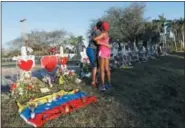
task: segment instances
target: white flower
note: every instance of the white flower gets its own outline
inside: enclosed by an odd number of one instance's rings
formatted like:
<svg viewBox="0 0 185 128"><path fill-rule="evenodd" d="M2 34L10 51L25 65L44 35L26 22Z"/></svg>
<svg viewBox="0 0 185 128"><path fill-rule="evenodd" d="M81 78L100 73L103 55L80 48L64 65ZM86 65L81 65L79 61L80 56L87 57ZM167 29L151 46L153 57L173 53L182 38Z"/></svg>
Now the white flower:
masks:
<svg viewBox="0 0 185 128"><path fill-rule="evenodd" d="M79 84L81 81L81 79L77 78L75 81L75 83Z"/></svg>

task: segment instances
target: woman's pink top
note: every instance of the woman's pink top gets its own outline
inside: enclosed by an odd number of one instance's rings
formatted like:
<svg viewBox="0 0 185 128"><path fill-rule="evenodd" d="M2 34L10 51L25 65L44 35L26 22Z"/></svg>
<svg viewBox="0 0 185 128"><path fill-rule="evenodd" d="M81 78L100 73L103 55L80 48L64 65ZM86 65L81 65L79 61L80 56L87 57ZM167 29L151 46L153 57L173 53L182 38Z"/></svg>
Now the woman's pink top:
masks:
<svg viewBox="0 0 185 128"><path fill-rule="evenodd" d="M103 58L110 58L111 50L111 48L109 48L103 45L100 45L99 48L99 56ZM101 43L108 44L109 44L109 37L107 33L106 36L98 41Z"/></svg>

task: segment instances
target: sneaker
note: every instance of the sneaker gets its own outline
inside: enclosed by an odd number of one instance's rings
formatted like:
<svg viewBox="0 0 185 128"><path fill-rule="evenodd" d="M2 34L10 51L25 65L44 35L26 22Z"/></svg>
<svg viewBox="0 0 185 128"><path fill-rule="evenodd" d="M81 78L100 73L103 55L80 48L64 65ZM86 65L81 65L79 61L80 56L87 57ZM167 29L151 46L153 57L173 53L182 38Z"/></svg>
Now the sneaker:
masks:
<svg viewBox="0 0 185 128"><path fill-rule="evenodd" d="M105 86L100 86L99 89L101 91L105 91L106 90Z"/></svg>
<svg viewBox="0 0 185 128"><path fill-rule="evenodd" d="M93 82L92 81L91 85L93 88L97 88L97 84Z"/></svg>
<svg viewBox="0 0 185 128"><path fill-rule="evenodd" d="M112 85L110 84L106 84L108 85L105 85L106 90L107 89L112 88Z"/></svg>

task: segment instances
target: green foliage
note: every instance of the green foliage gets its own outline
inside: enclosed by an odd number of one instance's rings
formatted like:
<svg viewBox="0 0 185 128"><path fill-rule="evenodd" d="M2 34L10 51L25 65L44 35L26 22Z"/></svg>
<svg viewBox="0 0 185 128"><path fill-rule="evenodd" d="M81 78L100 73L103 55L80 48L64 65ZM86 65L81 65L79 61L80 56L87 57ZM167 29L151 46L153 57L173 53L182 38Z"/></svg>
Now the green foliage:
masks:
<svg viewBox="0 0 185 128"><path fill-rule="evenodd" d="M64 47L64 51L67 47L67 46L71 46L75 48L72 50L76 51L76 48L77 44L81 44L84 45L83 40L84 42L84 40L83 36L68 36L71 35L66 32L67 31L60 30L56 30L54 31L47 32L45 31L33 31L29 33L27 33L28 41L27 39L25 43L21 37L19 37L9 42L8 43L11 50L7 56L18 55L20 55L18 51L20 51L20 47L24 45L25 44L33 49L33 54L36 55L44 55L48 54L48 51L50 47L57 47L58 51L59 50L59 46L63 45L62 46Z"/></svg>
<svg viewBox="0 0 185 128"><path fill-rule="evenodd" d="M136 45L139 41L148 42L149 42L153 44L160 43L160 40L162 40L162 36L160 36L160 34L165 32L165 27L166 29L166 37L168 41L170 37L170 33L173 33L174 35L173 43L175 43L176 47L182 42L184 43L184 19L181 18L177 20L176 19L172 20L168 20L164 15L164 14L159 15L157 19L153 19L152 21L147 20L144 16L145 8L146 7L144 3L132 3L132 4L128 6L123 8L121 7L113 7L109 8L101 18L92 20L90 24L90 29L88 30L88 34L91 32L92 28L96 23L99 20L104 20L108 21L111 27L109 33L113 40L114 41L118 43L120 46L120 43L124 43L129 41L132 43L136 42Z"/></svg>
<svg viewBox="0 0 185 128"><path fill-rule="evenodd" d="M123 8L111 7L108 11L107 9L106 14L100 19L108 21L111 27L110 28L110 35L112 38L112 39L117 41L118 38L121 42L133 41L132 42L139 36L139 34L144 30L144 26L143 22L146 20L143 17L144 14L145 4L141 3L134 3L129 6L125 8ZM92 24L91 26L96 23L91 22L93 23ZM98 20L94 20L94 22L96 21Z"/></svg>
<svg viewBox="0 0 185 128"><path fill-rule="evenodd" d="M7 57L19 56L20 54L20 50L12 50L14 51L10 51L7 55Z"/></svg>

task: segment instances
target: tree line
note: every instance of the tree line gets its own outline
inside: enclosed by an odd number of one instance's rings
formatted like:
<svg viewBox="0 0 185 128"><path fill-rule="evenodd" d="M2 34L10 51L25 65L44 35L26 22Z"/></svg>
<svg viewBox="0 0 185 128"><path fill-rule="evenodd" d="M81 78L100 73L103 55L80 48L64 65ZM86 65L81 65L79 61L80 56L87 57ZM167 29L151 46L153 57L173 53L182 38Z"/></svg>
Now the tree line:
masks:
<svg viewBox="0 0 185 128"><path fill-rule="evenodd" d="M146 47L147 45L154 44L162 44L165 42L171 49L172 47L174 51L182 50L184 47L184 18L174 19L167 19L163 14L159 15L157 19L155 19L145 18L144 15L146 7L145 3L137 3L135 2L130 5L124 8L120 7L112 7L107 10L104 15L97 19L92 20L91 24L90 25L90 29L88 30L88 34L92 32L91 31L92 26L94 26L96 22L100 20L104 20L108 21L110 25L110 29L109 33L112 40L113 41L118 43L121 48L121 43L126 43L131 42L131 44L136 44L137 47L139 42L141 42Z"/></svg>
<svg viewBox="0 0 185 128"><path fill-rule="evenodd" d="M145 3L134 2L130 5L126 7L112 7L107 10L100 18L95 19L90 23L89 30L87 30L88 36L92 32L92 28L96 23L96 22L100 20L104 20L108 21L111 27L109 33L112 41L118 43L121 48L121 45L130 42L133 46L135 43L137 47L140 42L146 47L151 44L163 44L165 38L165 43L171 48L175 51L184 49L184 18L174 19L167 19L163 14L159 15L157 19L144 18L144 15L146 7ZM33 31L27 34L28 40L26 41L27 45L33 49L35 55L43 55L48 54L49 47L54 47L59 48L62 44L65 52L78 52L80 48L84 45L84 36L74 36L63 30L56 30L51 32L41 31ZM23 37L19 37L9 42L10 49L12 49L6 56L20 55L20 48L23 42Z"/></svg>
<svg viewBox="0 0 185 128"><path fill-rule="evenodd" d="M84 37L82 36L75 36L66 32L67 31L61 30L56 30L48 32L44 31L36 31L36 30L29 33L26 33L26 40L23 39L23 37L19 37L9 42L8 43L10 51L6 53L5 53L5 49L2 49L4 52L1 52L4 54L3 57L10 57L20 55L20 47L23 45L25 45L32 48L33 50L33 54L36 55L40 56L41 55L47 55L50 48L53 47L55 47L59 52L60 46L63 46L65 54L66 53L75 53L80 51L82 46L84 45Z"/></svg>

